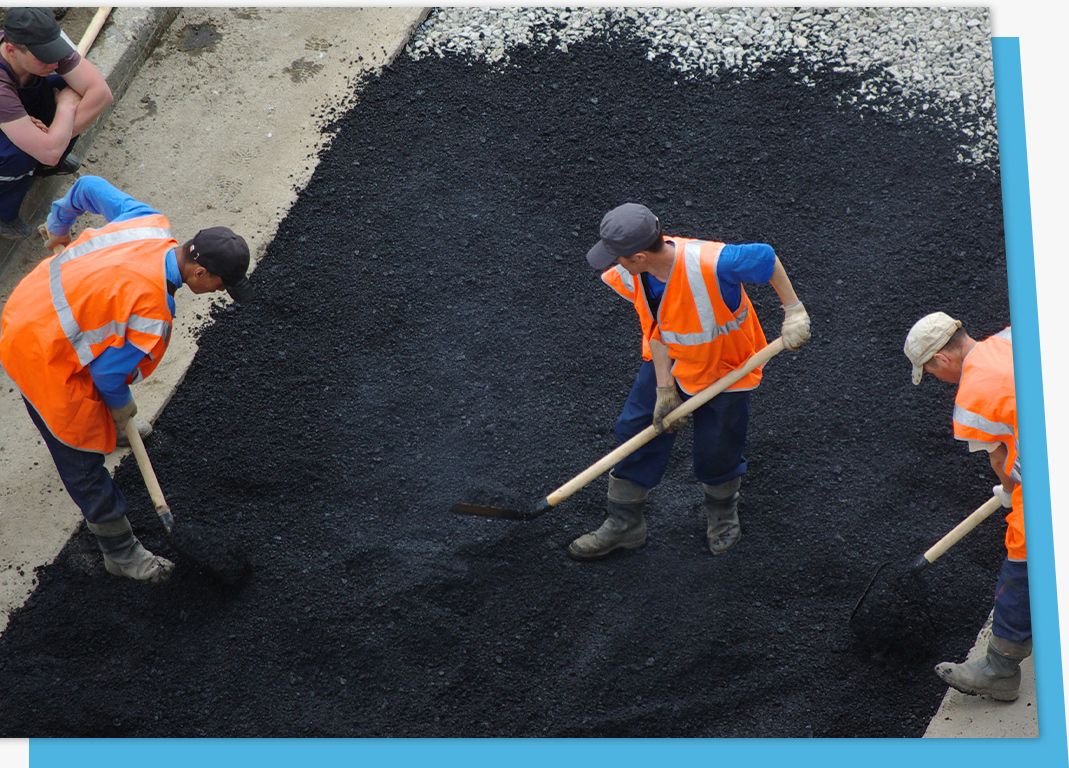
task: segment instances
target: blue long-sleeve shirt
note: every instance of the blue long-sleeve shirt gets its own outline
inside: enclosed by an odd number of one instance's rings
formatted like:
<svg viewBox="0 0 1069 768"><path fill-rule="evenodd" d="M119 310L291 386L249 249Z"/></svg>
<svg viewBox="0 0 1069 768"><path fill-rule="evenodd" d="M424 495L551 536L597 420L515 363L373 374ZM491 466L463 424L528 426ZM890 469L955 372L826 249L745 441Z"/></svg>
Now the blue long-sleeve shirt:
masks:
<svg viewBox="0 0 1069 768"><path fill-rule="evenodd" d="M726 244L720 252L717 263L717 279L721 295L728 308L733 312L737 310L741 302L741 284L747 282L761 284L769 282L774 272L776 255L772 247L764 242L750 244ZM643 275L648 281L651 293L658 302L663 295L666 284L648 272Z"/></svg>
<svg viewBox="0 0 1069 768"><path fill-rule="evenodd" d="M46 224L49 231L55 235L67 235L78 216L84 213L100 214L109 222L119 222L142 216L159 214L158 211L115 187L103 178L95 176L85 176L78 179L63 197L53 202ZM109 347L89 364L90 374L106 405L110 408L122 407L133 399L127 383L146 354L128 341L120 347ZM166 280L175 287L183 285L174 248L166 254ZM167 297L168 307L173 317L177 309L170 291Z"/></svg>

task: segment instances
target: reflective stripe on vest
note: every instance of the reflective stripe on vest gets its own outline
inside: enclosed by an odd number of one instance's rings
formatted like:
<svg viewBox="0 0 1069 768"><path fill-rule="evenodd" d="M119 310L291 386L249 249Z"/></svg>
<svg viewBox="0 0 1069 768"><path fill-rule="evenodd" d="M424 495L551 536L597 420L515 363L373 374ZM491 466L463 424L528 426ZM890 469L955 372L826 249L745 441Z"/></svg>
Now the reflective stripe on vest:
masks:
<svg viewBox="0 0 1069 768"><path fill-rule="evenodd" d="M1008 327L1001 331L995 337L1003 339L1012 343L1011 330L1012 328Z"/></svg>
<svg viewBox="0 0 1069 768"><path fill-rule="evenodd" d="M623 267L617 264L614 268L620 276L623 284L630 292L634 293L635 289L635 284L633 276Z"/></svg>
<svg viewBox="0 0 1069 768"><path fill-rule="evenodd" d="M739 329L748 316L748 310L744 305L740 314L724 325L717 325L711 299L701 270L701 241L695 241L686 244L684 248L684 264L690 290L702 329L699 333L678 333L661 330L661 338L666 343L693 346L709 343L719 336Z"/></svg>
<svg viewBox="0 0 1069 768"><path fill-rule="evenodd" d="M992 435L1005 435L1012 436L1014 433L1012 425L991 421L979 414L975 413L955 404L953 415L953 420L969 427L975 428Z"/></svg>
<svg viewBox="0 0 1069 768"><path fill-rule="evenodd" d="M76 320L62 285L61 267L65 263L104 248L140 240L161 239L173 239L171 232L165 228L141 227L108 232L96 236L79 245L64 251L53 259L49 268L49 285L53 306L58 316L62 330L74 349L81 365L86 366L94 360L91 345L101 343L112 335L124 337L127 328L164 338L170 333L170 323L163 321L132 315L126 324L112 320L99 328L82 329Z"/></svg>

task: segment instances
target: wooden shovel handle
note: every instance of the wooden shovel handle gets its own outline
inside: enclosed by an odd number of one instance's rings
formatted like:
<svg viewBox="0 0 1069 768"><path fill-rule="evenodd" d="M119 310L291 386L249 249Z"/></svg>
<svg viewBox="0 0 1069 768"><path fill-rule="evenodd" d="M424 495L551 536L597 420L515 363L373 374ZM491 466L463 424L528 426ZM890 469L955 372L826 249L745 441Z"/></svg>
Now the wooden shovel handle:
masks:
<svg viewBox="0 0 1069 768"><path fill-rule="evenodd" d="M993 497L978 508L924 553L923 557L929 564L933 563L941 556L988 517L1001 507L1001 503L998 497Z"/></svg>
<svg viewBox="0 0 1069 768"><path fill-rule="evenodd" d="M88 52L114 7L99 7L78 44L77 49L79 53L83 56Z"/></svg>
<svg viewBox="0 0 1069 768"><path fill-rule="evenodd" d="M155 509L158 514L170 511L139 432L133 418L130 418L127 422L124 430Z"/></svg>
<svg viewBox="0 0 1069 768"><path fill-rule="evenodd" d="M548 495L545 499L549 506L555 506L581 489L614 466L618 462L658 436L659 432L651 425L624 443L582 472ZM688 415L708 402L756 368L761 366L785 348L782 338L778 338L763 349L751 356L744 364L689 399L665 417L664 421L667 426Z"/></svg>

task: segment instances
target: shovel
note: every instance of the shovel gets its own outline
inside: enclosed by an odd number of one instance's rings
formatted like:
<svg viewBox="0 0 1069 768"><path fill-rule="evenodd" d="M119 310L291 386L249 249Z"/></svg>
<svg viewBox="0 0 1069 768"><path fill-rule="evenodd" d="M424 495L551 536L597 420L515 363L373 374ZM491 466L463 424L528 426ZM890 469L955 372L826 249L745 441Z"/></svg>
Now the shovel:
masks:
<svg viewBox="0 0 1069 768"><path fill-rule="evenodd" d="M916 576L937 560L949 549L1002 506L998 497L993 496L968 516L932 546L913 561L906 570L907 576ZM890 560L879 565L851 612L850 621L853 621L866 598L870 595L882 571L893 563Z"/></svg>
<svg viewBox="0 0 1069 768"><path fill-rule="evenodd" d="M529 509L524 510L462 502L453 505L451 512L462 514L524 521L534 519L573 495L616 464L621 460L658 436L660 432L652 425L643 430L557 489ZM665 417L664 422L667 427L701 407L756 368L761 366L785 348L782 338L778 338L750 357L744 364L689 399Z"/></svg>

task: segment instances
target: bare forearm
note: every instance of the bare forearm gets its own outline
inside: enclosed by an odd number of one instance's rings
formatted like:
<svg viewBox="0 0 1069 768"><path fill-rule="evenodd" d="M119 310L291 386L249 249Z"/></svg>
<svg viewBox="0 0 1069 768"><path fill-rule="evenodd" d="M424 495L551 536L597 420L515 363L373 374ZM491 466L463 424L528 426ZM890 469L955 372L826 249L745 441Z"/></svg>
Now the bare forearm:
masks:
<svg viewBox="0 0 1069 768"><path fill-rule="evenodd" d="M775 291L780 299L782 305L786 307L796 304L799 300L783 265L778 256L775 258L775 265L772 277L769 281Z"/></svg>
<svg viewBox="0 0 1069 768"><path fill-rule="evenodd" d="M80 135L93 124L103 111L112 104L113 98L110 89L92 89L84 95L78 104L73 123L73 135Z"/></svg>
<svg viewBox="0 0 1069 768"><path fill-rule="evenodd" d="M667 346L655 339L650 339L650 346L655 370L657 385L659 387L673 386L674 380L671 370L672 365Z"/></svg>
<svg viewBox="0 0 1069 768"><path fill-rule="evenodd" d="M1003 444L988 454L991 467L1000 481L1003 487L1007 492L1011 492L1017 483L1007 474L1004 469L1007 454L1007 450Z"/></svg>

